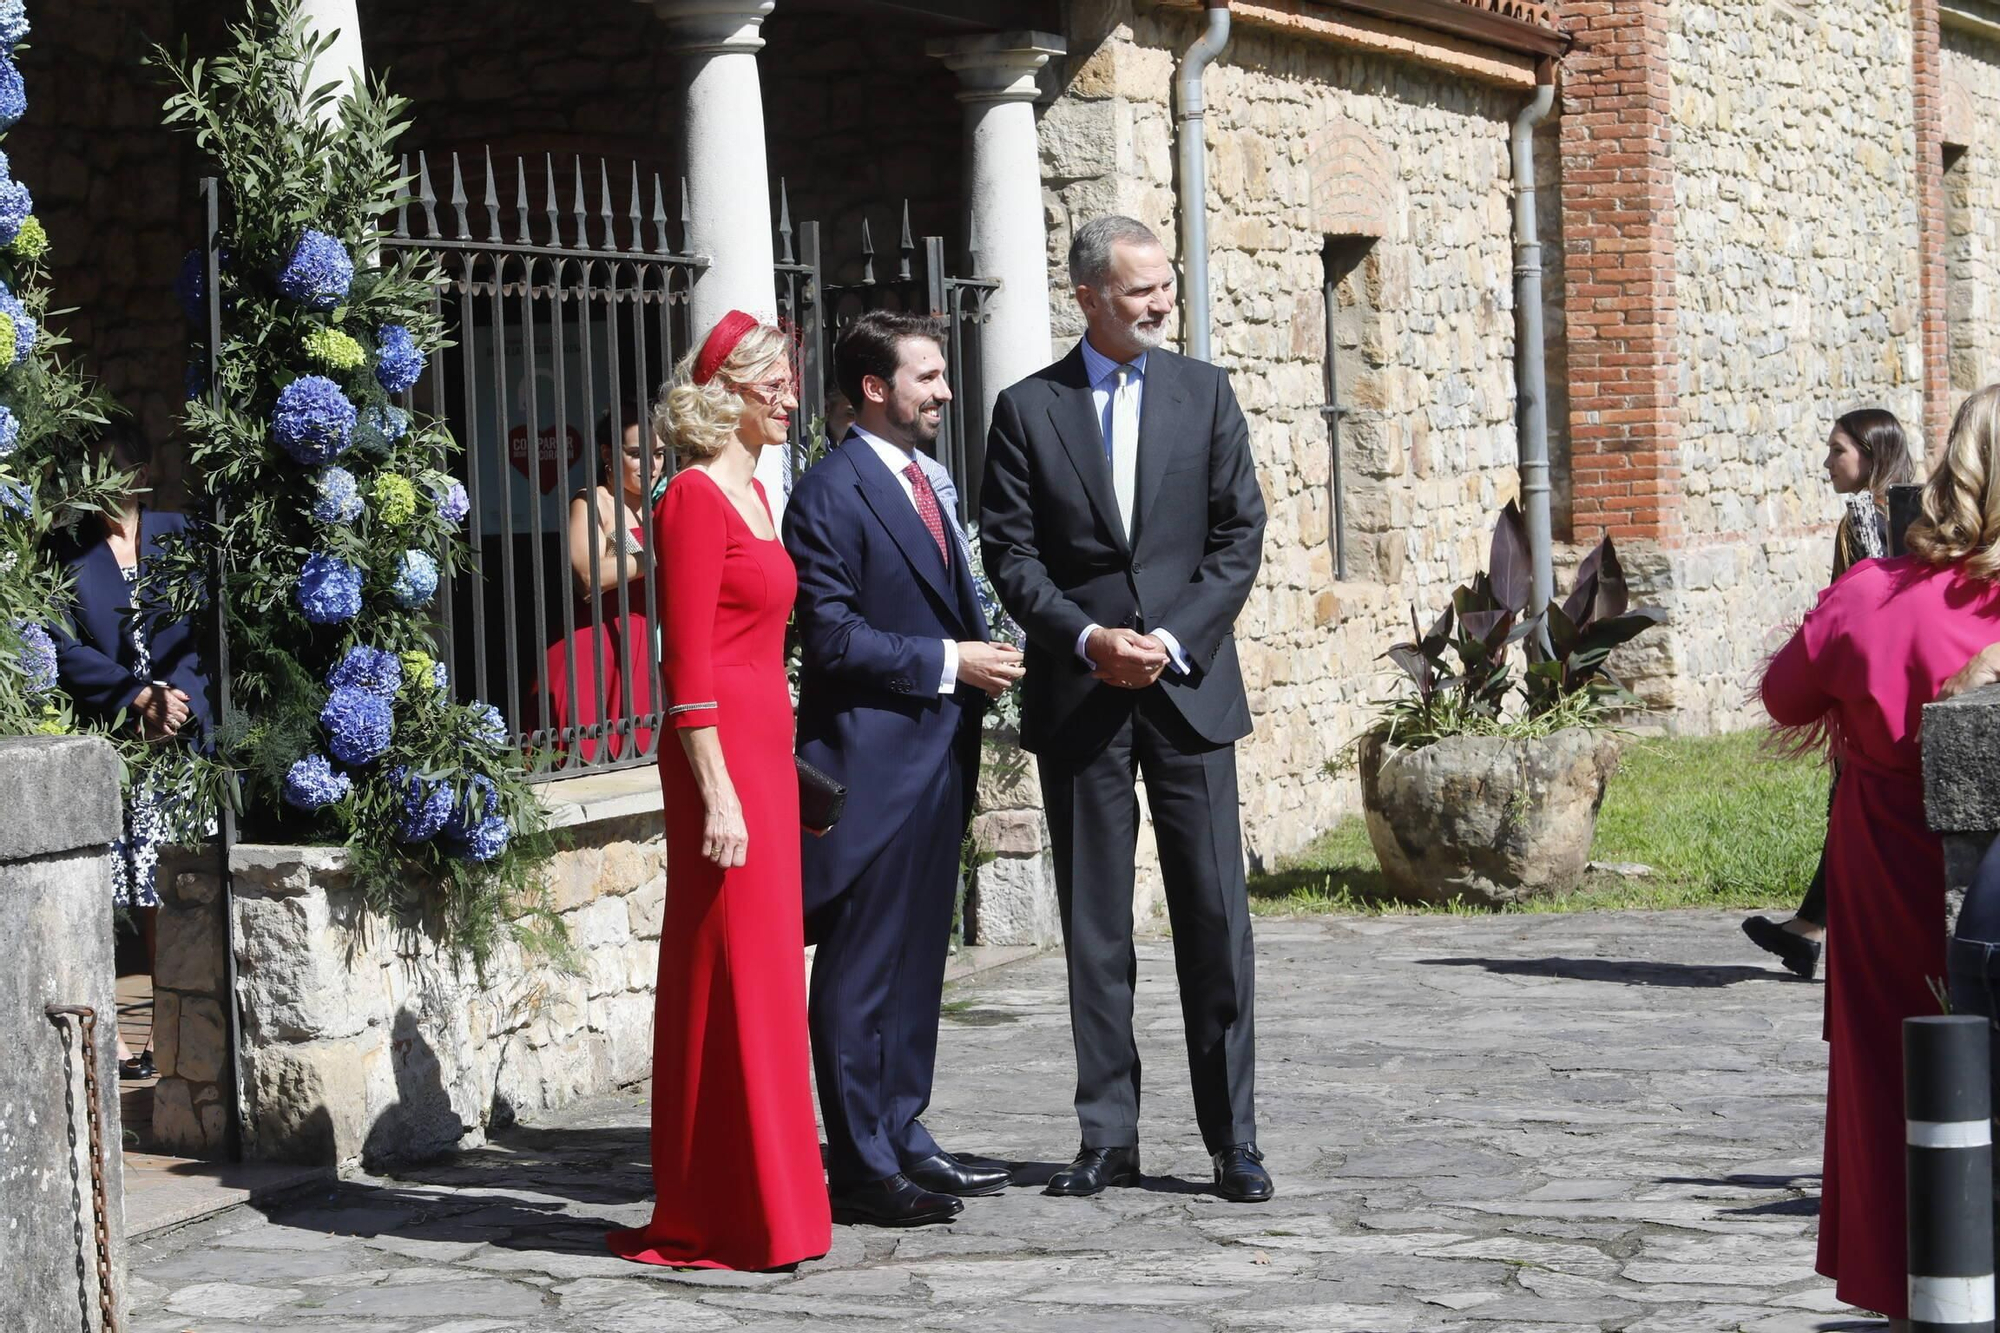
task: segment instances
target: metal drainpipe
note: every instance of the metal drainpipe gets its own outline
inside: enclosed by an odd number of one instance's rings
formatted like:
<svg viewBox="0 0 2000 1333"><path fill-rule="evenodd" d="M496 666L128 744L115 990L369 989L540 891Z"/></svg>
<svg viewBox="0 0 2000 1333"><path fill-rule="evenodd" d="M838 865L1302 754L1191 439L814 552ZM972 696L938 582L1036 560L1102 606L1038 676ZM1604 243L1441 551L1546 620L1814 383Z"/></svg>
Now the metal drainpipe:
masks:
<svg viewBox="0 0 2000 1333"><path fill-rule="evenodd" d="M1203 73L1227 44L1231 23L1228 0L1204 0L1208 20L1204 34L1184 53L1175 76L1179 109L1175 122L1179 163L1179 200L1182 222L1183 301L1186 355L1206 362L1211 356L1206 210L1207 198Z"/></svg>
<svg viewBox="0 0 2000 1333"><path fill-rule="evenodd" d="M1517 330L1517 424L1520 476L1531 561L1530 615L1539 615L1553 597L1552 545L1541 251L1536 222L1534 131L1552 109L1554 100L1553 63L1545 60L1538 69L1538 86L1534 98L1514 120L1512 128L1512 161L1515 191L1515 263Z"/></svg>

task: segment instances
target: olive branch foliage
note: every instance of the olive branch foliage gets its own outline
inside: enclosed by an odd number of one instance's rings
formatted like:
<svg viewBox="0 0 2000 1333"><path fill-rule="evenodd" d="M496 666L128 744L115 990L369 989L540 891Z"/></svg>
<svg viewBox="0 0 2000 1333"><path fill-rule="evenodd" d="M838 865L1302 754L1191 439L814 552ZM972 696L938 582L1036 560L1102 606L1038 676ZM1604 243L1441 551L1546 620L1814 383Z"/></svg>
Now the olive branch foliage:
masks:
<svg viewBox="0 0 2000 1333"><path fill-rule="evenodd" d="M510 939L548 957L565 955L563 932L548 903L542 870L555 844L513 741L496 739L485 707L457 702L424 669L436 644L430 611L403 607L391 594L398 561L408 549L432 554L442 580L470 567L470 548L459 523L438 509L459 446L442 420L412 411L407 432L360 428L339 460L366 497L399 477L425 498L411 516L371 502L351 525L314 519L317 477L276 445L271 422L279 392L307 370L334 378L365 424L392 406L369 364L338 369L312 365L305 340L334 328L373 348L376 329L401 324L426 354L449 344L434 298L442 280L434 253L379 245L384 215L406 201L409 182L394 151L409 105L376 77L307 86L306 77L333 42L311 32L296 0L251 0L250 16L229 28L225 50L205 59L155 46L149 60L168 88L163 123L191 134L220 183L220 226L194 318L196 367L211 389L186 405L188 475L201 518L162 563L159 595L178 612L199 613L214 587L230 650L230 708L218 730L215 767L226 774L248 838L345 844L368 906L407 927L422 927L483 971L497 946ZM329 670L357 645L399 654L405 663L388 750L372 763L348 766L352 793L311 813L283 802L285 778L295 761L325 749L321 719ZM410 780L450 785L461 816L476 821L484 782L495 792L510 834L505 851L483 864L456 854L439 839L401 840ZM332 309L316 310L284 296L273 279L307 228L335 237L355 262L351 286ZM301 566L313 554L332 555L363 572L360 612L338 625L310 622L297 595ZM219 315L220 336L209 356L207 322Z"/></svg>

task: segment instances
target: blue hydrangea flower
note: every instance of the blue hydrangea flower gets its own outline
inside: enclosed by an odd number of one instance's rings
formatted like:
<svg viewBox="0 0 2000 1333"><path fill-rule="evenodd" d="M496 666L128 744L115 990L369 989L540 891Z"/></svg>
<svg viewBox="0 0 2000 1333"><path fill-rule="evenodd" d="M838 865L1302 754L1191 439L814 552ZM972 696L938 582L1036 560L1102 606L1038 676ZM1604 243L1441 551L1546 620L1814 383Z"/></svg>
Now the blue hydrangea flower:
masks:
<svg viewBox="0 0 2000 1333"><path fill-rule="evenodd" d="M432 677L434 688L441 693L448 688L448 673L445 664L441 662L434 662L432 668Z"/></svg>
<svg viewBox="0 0 2000 1333"><path fill-rule="evenodd" d="M454 525L461 524L469 514L470 504L466 488L454 479L447 487L435 493L437 512L445 521Z"/></svg>
<svg viewBox="0 0 2000 1333"><path fill-rule="evenodd" d="M316 482L316 498L311 511L313 517L322 523L337 524L350 524L363 512L364 505L356 480L350 472L338 466L328 466L319 473Z"/></svg>
<svg viewBox="0 0 2000 1333"><path fill-rule="evenodd" d="M408 328L401 325L385 325L377 331L378 356L375 372L378 381L387 392L394 393L405 392L415 385L423 372L425 359Z"/></svg>
<svg viewBox="0 0 2000 1333"><path fill-rule="evenodd" d="M435 593L439 577L436 562L430 555L418 550L406 550L399 559L395 576L391 588L391 594L397 604L407 609L413 609L427 605Z"/></svg>
<svg viewBox="0 0 2000 1333"><path fill-rule="evenodd" d="M10 178L0 179L0 245L11 245L20 231L23 223L33 211L32 195L26 186ZM4 164L4 154L0 154L0 164Z"/></svg>
<svg viewBox="0 0 2000 1333"><path fill-rule="evenodd" d="M25 39L31 29L27 15L25 0L0 0L0 45L10 50Z"/></svg>
<svg viewBox="0 0 2000 1333"><path fill-rule="evenodd" d="M327 683L332 689L349 688L359 689L386 699L392 698L401 687L403 675L401 660L396 653L359 645L350 648L328 676Z"/></svg>
<svg viewBox="0 0 2000 1333"><path fill-rule="evenodd" d="M352 782L348 775L334 770L324 755L312 754L298 760L288 770L282 789L283 799L289 804L305 810L317 810L344 799L352 791Z"/></svg>
<svg viewBox="0 0 2000 1333"><path fill-rule="evenodd" d="M488 863L505 852L509 841L509 828L505 817L495 814L484 818L463 838L450 840L450 847L461 859L475 863Z"/></svg>
<svg viewBox="0 0 2000 1333"><path fill-rule="evenodd" d="M398 441L408 434L411 423L410 415L404 410L393 405L384 405L371 409L368 415L369 429L387 442Z"/></svg>
<svg viewBox="0 0 2000 1333"><path fill-rule="evenodd" d="M428 781L411 773L406 766L397 766L387 774L391 790L403 792L402 808L397 817L397 840L403 842L420 842L433 837L446 825L455 805L454 794L449 784L439 781Z"/></svg>
<svg viewBox="0 0 2000 1333"><path fill-rule="evenodd" d="M496 747L506 746L510 733L498 708L490 704L475 701L468 706L472 733L475 739Z"/></svg>
<svg viewBox="0 0 2000 1333"><path fill-rule="evenodd" d="M11 410L4 405L0 405L0 459L4 459L15 452L20 442L20 422Z"/></svg>
<svg viewBox="0 0 2000 1333"><path fill-rule="evenodd" d="M500 801L496 785L487 777L475 774L471 776L463 789L455 795L450 813L443 826L442 833L448 841L461 842L470 838L484 820L494 814Z"/></svg>
<svg viewBox="0 0 2000 1333"><path fill-rule="evenodd" d="M32 486L27 482L0 481L0 511L24 519L33 517L34 493Z"/></svg>
<svg viewBox="0 0 2000 1333"><path fill-rule="evenodd" d="M17 364L26 359L35 345L38 333L37 326L19 299L3 285L0 285L0 313L11 323L14 343L12 358L12 364ZM0 354L4 354L4 349L0 349Z"/></svg>
<svg viewBox="0 0 2000 1333"><path fill-rule="evenodd" d="M314 310L331 310L347 295L353 276L352 259L345 246L330 235L309 228L301 236L277 279L277 286L282 294Z"/></svg>
<svg viewBox="0 0 2000 1333"><path fill-rule="evenodd" d="M362 576L358 568L329 554L317 553L308 557L300 577L297 596L306 619L313 624L338 624L350 619L361 609Z"/></svg>
<svg viewBox="0 0 2000 1333"><path fill-rule="evenodd" d="M389 701L354 686L333 689L321 712L320 721L329 734L329 749L335 758L349 764L366 764L379 757L388 748L393 728L393 714Z"/></svg>
<svg viewBox="0 0 2000 1333"><path fill-rule="evenodd" d="M23 621L16 624L15 629L21 645L20 667L26 679L24 691L31 698L50 693L58 684L56 648L52 638L43 627Z"/></svg>
<svg viewBox="0 0 2000 1333"><path fill-rule="evenodd" d="M22 119L27 109L25 86L19 70L11 58L0 57L0 130L10 129Z"/></svg>
<svg viewBox="0 0 2000 1333"><path fill-rule="evenodd" d="M298 462L318 465L337 457L350 446L357 418L356 410L333 381L318 375L306 375L292 381L281 391L273 417L273 433L280 446Z"/></svg>

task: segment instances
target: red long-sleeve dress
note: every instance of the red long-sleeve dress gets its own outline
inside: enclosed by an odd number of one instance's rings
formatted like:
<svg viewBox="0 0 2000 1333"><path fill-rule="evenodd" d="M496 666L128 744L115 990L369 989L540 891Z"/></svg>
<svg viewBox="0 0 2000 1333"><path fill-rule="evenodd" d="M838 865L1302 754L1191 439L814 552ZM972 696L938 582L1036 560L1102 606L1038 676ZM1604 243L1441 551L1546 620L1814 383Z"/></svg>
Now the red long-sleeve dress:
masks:
<svg viewBox="0 0 2000 1333"><path fill-rule="evenodd" d="M824 1255L831 1243L830 1210L811 1095L800 886L800 830L791 705L783 663L784 631L797 588L793 565L779 540L759 538L706 471L690 467L671 481L655 514L661 552L656 579L671 727L715 727L748 830L746 864L724 872L701 854L705 809L678 737L662 737L659 760L665 803L668 880L656 1002L651 1149L657 1203L647 1227L610 1233L609 1245L621 1257L654 1264L762 1270Z"/></svg>
<svg viewBox="0 0 2000 1333"><path fill-rule="evenodd" d="M1818 605L1766 669L1761 696L1774 721L1787 728L1825 727L1843 764L1829 826L1826 853L1828 907L1826 1037L1831 1043L1817 1270L1836 1279L1839 1299L1893 1318L1907 1317L1905 1172L1901 1026L1904 1018L1941 1012L1930 983L1944 984L1946 947L1941 843L1925 822L1919 737L1922 706L1979 650L2000 639L2000 586L1965 574L1958 566L1933 567L1904 557L1860 562L1822 594Z"/></svg>

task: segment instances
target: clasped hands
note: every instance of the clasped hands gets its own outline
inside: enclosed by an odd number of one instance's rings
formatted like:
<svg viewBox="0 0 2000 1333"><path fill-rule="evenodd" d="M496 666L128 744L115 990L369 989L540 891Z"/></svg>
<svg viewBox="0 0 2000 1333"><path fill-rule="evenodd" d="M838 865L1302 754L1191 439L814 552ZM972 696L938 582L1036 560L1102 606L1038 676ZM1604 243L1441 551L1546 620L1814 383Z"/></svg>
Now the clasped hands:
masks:
<svg viewBox="0 0 2000 1333"><path fill-rule="evenodd" d="M1118 688L1143 689L1155 683L1168 664L1170 656L1163 644L1153 636L1140 634L1133 629L1099 627L1091 632L1086 642L1086 654L1095 667L1092 677Z"/></svg>
<svg viewBox="0 0 2000 1333"><path fill-rule="evenodd" d="M160 683L151 683L141 690L129 707L136 714L140 737L147 741L162 741L175 737L191 715L190 696L180 689Z"/></svg>

